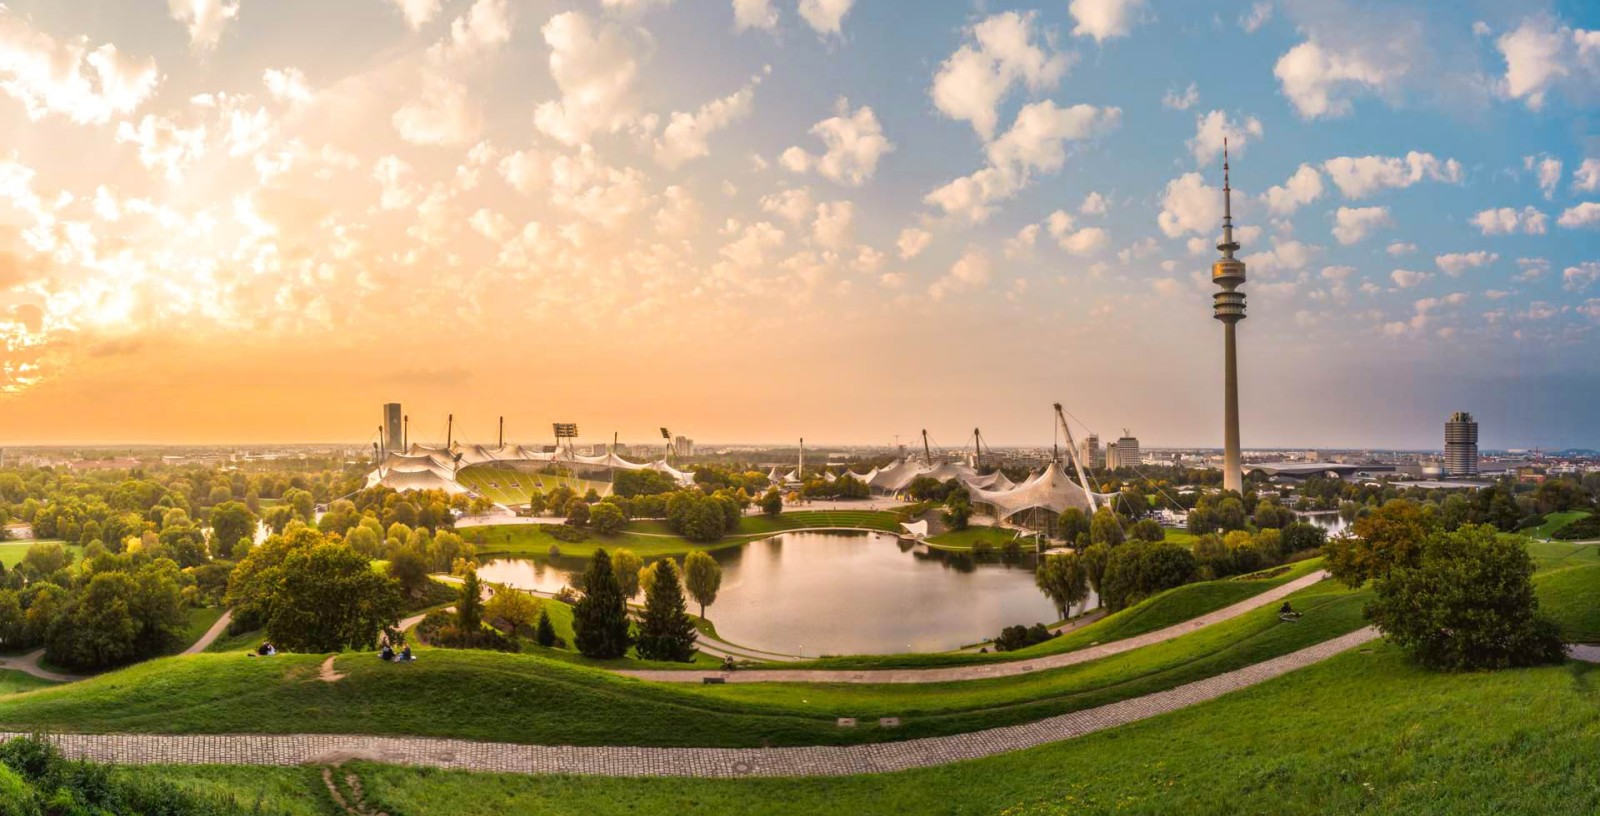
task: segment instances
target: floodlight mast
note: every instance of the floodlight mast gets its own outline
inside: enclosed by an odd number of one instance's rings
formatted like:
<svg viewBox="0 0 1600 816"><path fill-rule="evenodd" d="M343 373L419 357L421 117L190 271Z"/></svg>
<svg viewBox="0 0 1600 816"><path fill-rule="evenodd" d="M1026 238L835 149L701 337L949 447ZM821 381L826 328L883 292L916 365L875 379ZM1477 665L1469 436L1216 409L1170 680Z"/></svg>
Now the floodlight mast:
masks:
<svg viewBox="0 0 1600 816"><path fill-rule="evenodd" d="M1056 415L1065 434L1069 456L1073 462L1082 487L1086 493L1091 510L1091 515L1098 510L1095 492L1088 483L1073 435L1065 418L1062 403L1055 403L1054 408Z"/></svg>
<svg viewBox="0 0 1600 816"><path fill-rule="evenodd" d="M932 465L931 447L929 442L929 438L926 429L922 429L921 433L925 450L925 460L928 465Z"/></svg>
<svg viewBox="0 0 1600 816"><path fill-rule="evenodd" d="M409 427L409 415L404 415L403 420L402 444L403 452L409 451L409 443L408 439Z"/></svg>

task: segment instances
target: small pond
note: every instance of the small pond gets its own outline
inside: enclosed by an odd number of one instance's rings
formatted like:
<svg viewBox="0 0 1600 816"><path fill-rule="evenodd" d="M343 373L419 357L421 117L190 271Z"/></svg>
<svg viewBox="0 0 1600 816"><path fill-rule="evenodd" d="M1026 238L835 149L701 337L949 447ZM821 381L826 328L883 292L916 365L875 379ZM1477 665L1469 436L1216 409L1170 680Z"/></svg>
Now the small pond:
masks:
<svg viewBox="0 0 1600 816"><path fill-rule="evenodd" d="M788 533L712 553L723 566L723 581L715 604L706 610L722 638L741 646L784 654L878 654L945 651L995 636L1006 625L1057 621L1055 607L1034 585L1032 556L1013 563L983 562L918 547L889 534ZM582 559L496 559L483 565L478 572L486 580L522 588L556 592L585 567Z"/></svg>

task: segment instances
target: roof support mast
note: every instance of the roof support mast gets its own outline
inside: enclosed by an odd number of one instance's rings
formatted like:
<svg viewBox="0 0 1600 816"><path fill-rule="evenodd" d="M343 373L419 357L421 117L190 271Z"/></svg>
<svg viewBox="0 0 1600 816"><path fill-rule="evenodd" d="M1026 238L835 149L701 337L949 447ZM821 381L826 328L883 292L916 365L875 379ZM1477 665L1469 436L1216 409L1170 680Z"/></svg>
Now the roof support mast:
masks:
<svg viewBox="0 0 1600 816"><path fill-rule="evenodd" d="M1060 403L1054 403L1054 409L1059 423L1064 432L1068 448L1069 456L1073 462L1082 487L1085 491L1091 508L1091 515L1098 510L1098 505L1095 492L1088 482L1082 465L1081 458L1077 452L1077 446L1064 414L1063 408Z"/></svg>
<svg viewBox="0 0 1600 816"><path fill-rule="evenodd" d="M921 432L925 450L925 460L931 467L932 463L931 448L927 431L924 428Z"/></svg>

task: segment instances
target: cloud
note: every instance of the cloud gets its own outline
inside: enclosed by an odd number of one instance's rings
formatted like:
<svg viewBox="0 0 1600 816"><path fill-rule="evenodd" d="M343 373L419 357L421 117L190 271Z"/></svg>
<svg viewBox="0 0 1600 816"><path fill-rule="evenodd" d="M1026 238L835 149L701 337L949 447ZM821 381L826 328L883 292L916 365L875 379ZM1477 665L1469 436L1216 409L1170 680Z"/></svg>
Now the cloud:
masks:
<svg viewBox="0 0 1600 816"><path fill-rule="evenodd" d="M634 84L641 64L635 53L644 49L644 35L641 31L610 21L596 21L580 12L571 11L555 15L540 30L550 50L549 68L562 97L541 103L535 109L534 122L538 130L565 145L585 144L593 133L614 133L634 120Z"/></svg>
<svg viewBox="0 0 1600 816"><path fill-rule="evenodd" d="M1572 291L1583 291L1600 279L1600 262L1591 261L1563 269L1563 288Z"/></svg>
<svg viewBox="0 0 1600 816"><path fill-rule="evenodd" d="M58 114L77 124L104 124L115 116L131 114L152 95L161 79L154 59L125 56L110 42L90 50L86 37L59 41L31 27L27 21L0 5L0 90L22 103L29 119L35 121Z"/></svg>
<svg viewBox="0 0 1600 816"><path fill-rule="evenodd" d="M1573 173L1573 189L1578 191L1591 192L1600 190L1600 158L1586 158Z"/></svg>
<svg viewBox="0 0 1600 816"><path fill-rule="evenodd" d="M271 97L276 101L287 104L296 105L310 101L313 95L307 84L305 76L298 68L289 67L284 69L268 69L263 72L263 83Z"/></svg>
<svg viewBox="0 0 1600 816"><path fill-rule="evenodd" d="M732 0L736 30L741 31L753 28L770 31L776 28L779 20L779 13L771 4L771 0Z"/></svg>
<svg viewBox="0 0 1600 816"><path fill-rule="evenodd" d="M798 13L820 36L837 35L842 34L842 21L852 8L854 0L799 0Z"/></svg>
<svg viewBox="0 0 1600 816"><path fill-rule="evenodd" d="M1561 25L1546 13L1525 18L1517 28L1496 39L1496 47L1506 62L1506 70L1496 89L1509 99L1522 100L1530 110L1541 111L1549 92L1566 84L1582 94L1593 90L1595 79L1600 79L1600 31L1586 31Z"/></svg>
<svg viewBox="0 0 1600 816"><path fill-rule="evenodd" d="M1197 84L1192 81L1181 94L1174 88L1169 88L1162 100L1163 106L1170 109L1181 110L1187 110L1199 102L1199 94Z"/></svg>
<svg viewBox="0 0 1600 816"><path fill-rule="evenodd" d="M939 208L947 215L977 222L987 219L995 202L1011 198L1030 182L1034 172L1053 173L1061 169L1066 160L1066 142L1086 140L1115 130L1120 125L1121 111L1117 108L1099 108L1083 104L1062 108L1047 100L1022 107L1009 131L988 145L988 165L971 175L955 180L926 195L923 201Z"/></svg>
<svg viewBox="0 0 1600 816"><path fill-rule="evenodd" d="M1495 235L1512 234L1520 232L1526 234L1545 234L1549 216L1528 205L1520 211L1510 207L1485 210L1478 213L1469 222L1478 227L1483 235Z"/></svg>
<svg viewBox="0 0 1600 816"><path fill-rule="evenodd" d="M813 224L813 239L818 245L835 250L845 250L854 242L853 223L854 210L852 201L838 201L836 202L824 202L818 205L816 211L816 218Z"/></svg>
<svg viewBox="0 0 1600 816"><path fill-rule="evenodd" d="M433 19L441 11L442 0L389 0L400 11L407 25L413 30L418 30Z"/></svg>
<svg viewBox="0 0 1600 816"><path fill-rule="evenodd" d="M1361 91L1385 92L1393 89L1410 68L1403 55L1390 50L1345 49L1323 43L1313 38L1294 46L1279 59L1274 67L1274 74L1299 116L1304 119L1335 118L1347 115L1352 109L1351 96Z"/></svg>
<svg viewBox="0 0 1600 816"><path fill-rule="evenodd" d="M788 148L779 158L785 168L796 173L805 173L813 170L835 182L846 186L859 187L872 177L880 157L893 151L895 147L885 136L871 107L863 106L851 113L848 100L841 98L837 104L837 115L817 123L809 132L824 142L827 150L821 155L814 155L797 146Z"/></svg>
<svg viewBox="0 0 1600 816"><path fill-rule="evenodd" d="M1454 159L1441 160L1431 154L1411 151L1404 158L1376 156L1350 157L1337 157L1324 162L1323 167L1330 179L1348 200L1368 197L1386 188L1406 188L1424 180L1455 184L1463 180L1463 167Z"/></svg>
<svg viewBox="0 0 1600 816"><path fill-rule="evenodd" d="M1239 27L1247 33L1253 33L1259 30L1270 18L1272 14L1273 6L1269 0L1263 0L1252 4L1248 10L1240 15L1238 22Z"/></svg>
<svg viewBox="0 0 1600 816"><path fill-rule="evenodd" d="M1321 174L1311 165L1301 164L1295 173L1283 185L1271 187L1262 197L1272 215L1291 215L1302 206L1320 198L1324 190Z"/></svg>
<svg viewBox="0 0 1600 816"><path fill-rule="evenodd" d="M1203 177L1197 173L1188 173L1169 182L1164 190L1161 211L1158 217L1158 224L1164 234L1171 238L1179 237L1187 233L1209 234L1219 231L1223 214L1223 197L1221 189L1206 185Z"/></svg>
<svg viewBox="0 0 1600 816"><path fill-rule="evenodd" d="M943 300L947 295L981 288L989 282L992 272L990 260L980 249L970 248L952 266L948 273L932 284L929 289L929 296L936 301Z"/></svg>
<svg viewBox="0 0 1600 816"><path fill-rule="evenodd" d="M1413 288L1431 277L1430 273L1401 269L1395 269L1389 276L1397 287L1402 289Z"/></svg>
<svg viewBox="0 0 1600 816"><path fill-rule="evenodd" d="M1360 242L1378 229L1392 225L1388 207L1376 207L1356 208L1340 207L1335 213L1335 223L1332 232L1341 244L1349 245Z"/></svg>
<svg viewBox="0 0 1600 816"><path fill-rule="evenodd" d="M762 198L759 203L763 211L778 215L792 224L799 224L811 217L817 207L808 189L798 188L785 190Z"/></svg>
<svg viewBox="0 0 1600 816"><path fill-rule="evenodd" d="M1096 227L1077 228L1074 219L1066 212L1058 210L1052 213L1046 220L1048 231L1062 249L1073 255L1086 256L1096 254L1110 245L1110 235L1106 230Z"/></svg>
<svg viewBox="0 0 1600 816"><path fill-rule="evenodd" d="M1078 211L1081 215L1092 216L1105 215L1108 210L1108 202L1100 193L1091 191L1079 206Z"/></svg>
<svg viewBox="0 0 1600 816"><path fill-rule="evenodd" d="M1068 10L1076 23L1072 33L1078 36L1087 36L1100 43L1107 39L1128 35L1134 25L1139 22L1146 8L1146 0L1071 0Z"/></svg>
<svg viewBox="0 0 1600 816"><path fill-rule="evenodd" d="M234 19L239 13L239 0L168 0L169 13L172 18L184 24L188 31L192 48L201 51L215 48L229 20Z"/></svg>
<svg viewBox="0 0 1600 816"><path fill-rule="evenodd" d="M1282 271L1293 271L1305 268L1323 251L1323 247L1307 244L1297 240L1275 236L1272 240L1274 249L1247 255L1243 259L1250 268L1259 273Z"/></svg>
<svg viewBox="0 0 1600 816"><path fill-rule="evenodd" d="M472 95L466 79L481 66L482 60L505 44L511 38L511 20L506 0L476 0L467 12L453 21L448 35L427 50L421 73L421 92L396 111L390 120L401 138L414 144L459 146L476 141L483 124L482 109Z"/></svg>
<svg viewBox="0 0 1600 816"><path fill-rule="evenodd" d="M1389 244L1386 248L1387 254L1397 257L1401 255L1416 252L1419 248L1413 243L1396 241Z"/></svg>
<svg viewBox="0 0 1600 816"><path fill-rule="evenodd" d="M747 116L751 110L756 86L760 81L758 77L733 94L705 103L694 113L674 112L655 145L656 160L668 168L675 168L691 160L709 155L708 139L714 133Z"/></svg>
<svg viewBox="0 0 1600 816"><path fill-rule="evenodd" d="M666 6L671 4L672 0L602 0L601 4L605 9L620 14L635 14L640 13L654 6Z"/></svg>
<svg viewBox="0 0 1600 816"><path fill-rule="evenodd" d="M898 255L903 260L909 260L921 254L931 242L933 236L930 232L917 228L907 228L901 231L897 241Z"/></svg>
<svg viewBox="0 0 1600 816"><path fill-rule="evenodd" d="M974 42L964 44L942 63L930 89L930 94L937 109L949 118L971 123L978 135L986 141L992 138L998 124L997 106L1017 82L1024 83L1031 92L1037 93L1055 86L1071 65L1070 57L1034 43L1034 13L1007 12L991 16L974 26L969 32Z"/></svg>
<svg viewBox="0 0 1600 816"><path fill-rule="evenodd" d="M191 128L184 128L163 117L147 114L136 125L129 121L120 122L116 132L116 142L137 145L140 163L147 168L159 169L167 180L176 183L182 181L187 168L208 153L207 129L202 125Z"/></svg>
<svg viewBox="0 0 1600 816"><path fill-rule="evenodd" d="M1224 111L1215 110L1196 118L1196 134L1187 144L1198 165L1208 164L1224 151L1224 139L1233 152L1243 154L1251 139L1260 139L1264 132L1261 122L1256 117L1248 117L1242 122L1230 121Z"/></svg>
<svg viewBox="0 0 1600 816"><path fill-rule="evenodd" d="M1452 276L1457 277L1467 270L1484 266L1495 262L1499 258L1498 254L1484 251L1476 251L1469 253L1453 253L1436 256L1435 261L1439 269Z"/></svg>
<svg viewBox="0 0 1600 816"><path fill-rule="evenodd" d="M1568 228L1582 228L1600 225L1600 203L1590 202L1583 202L1564 211L1559 217L1557 222L1560 226Z"/></svg>
<svg viewBox="0 0 1600 816"><path fill-rule="evenodd" d="M1524 170L1536 171L1538 184L1546 199L1551 200L1562 178L1563 164L1560 159L1546 155L1536 156L1524 156Z"/></svg>

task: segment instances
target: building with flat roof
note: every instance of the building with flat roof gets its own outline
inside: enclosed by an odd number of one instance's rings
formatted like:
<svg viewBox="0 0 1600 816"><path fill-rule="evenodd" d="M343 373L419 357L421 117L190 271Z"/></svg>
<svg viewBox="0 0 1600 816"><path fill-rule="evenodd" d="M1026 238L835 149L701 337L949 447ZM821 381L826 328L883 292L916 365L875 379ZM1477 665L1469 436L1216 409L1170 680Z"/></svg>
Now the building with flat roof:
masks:
<svg viewBox="0 0 1600 816"><path fill-rule="evenodd" d="M1478 425L1471 413L1464 412L1455 412L1445 424L1445 470L1448 475L1457 477L1478 475L1478 463Z"/></svg>
<svg viewBox="0 0 1600 816"><path fill-rule="evenodd" d="M384 447L390 451L403 451L405 447L403 426L404 422L401 403L388 403L383 406Z"/></svg>

